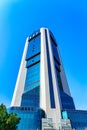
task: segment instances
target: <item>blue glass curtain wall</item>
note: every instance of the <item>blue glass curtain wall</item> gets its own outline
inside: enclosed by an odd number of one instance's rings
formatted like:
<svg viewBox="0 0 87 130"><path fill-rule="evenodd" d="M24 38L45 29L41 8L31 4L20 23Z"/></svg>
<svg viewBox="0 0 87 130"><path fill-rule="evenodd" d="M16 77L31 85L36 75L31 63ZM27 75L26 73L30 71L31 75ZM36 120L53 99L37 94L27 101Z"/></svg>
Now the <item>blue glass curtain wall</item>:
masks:
<svg viewBox="0 0 87 130"><path fill-rule="evenodd" d="M64 110L68 109L67 110L69 109L72 110L70 109L74 110L75 108L74 101L73 103L73 98L68 95L62 91L60 91L61 100L62 106L62 110Z"/></svg>
<svg viewBox="0 0 87 130"><path fill-rule="evenodd" d="M25 106L29 107L30 106L35 107L39 107L40 103L40 34L36 36L34 37L36 38L32 38L29 42L28 49L26 57L26 65L27 71L25 83L24 92L22 96L21 106Z"/></svg>
<svg viewBox="0 0 87 130"><path fill-rule="evenodd" d="M67 111L63 111L62 114L63 119L70 119L71 123L73 129L78 130L86 130L87 126L87 111L83 110L85 111L79 110L65 110Z"/></svg>
<svg viewBox="0 0 87 130"><path fill-rule="evenodd" d="M18 130L41 130L41 119L45 117L45 112L41 109L35 109L34 107L34 109L30 107L12 107L9 109L9 113L17 113L18 117L22 118L21 119L19 124L18 125Z"/></svg>
<svg viewBox="0 0 87 130"><path fill-rule="evenodd" d="M24 93L23 92L22 99L21 106L31 107L35 107L39 108L40 106L40 95L39 97L40 93L40 88L41 87L37 86L36 87Z"/></svg>
<svg viewBox="0 0 87 130"><path fill-rule="evenodd" d="M40 62L28 68L27 69L27 74L25 84L25 86L24 90L29 90L28 87L29 86L33 86L29 88L31 89L35 84L39 83L37 84L40 85Z"/></svg>
<svg viewBox="0 0 87 130"><path fill-rule="evenodd" d="M69 96L64 92L61 79L60 74L61 70L60 69L61 64L60 61L57 48L57 45L53 38L53 36L50 36L51 40L52 49L54 57L55 70L56 74L57 81L58 85L57 88L59 92L60 90L60 95L62 108L63 110L66 109L75 109L75 107L72 97Z"/></svg>
<svg viewBox="0 0 87 130"><path fill-rule="evenodd" d="M50 34L51 42L51 44L54 57L55 70L57 78L58 85L59 89L63 91L62 82L61 83L60 73L61 69L60 71L60 64L61 66L60 62L57 49L57 45L55 41L54 40Z"/></svg>
<svg viewBox="0 0 87 130"><path fill-rule="evenodd" d="M38 36L34 38L31 40L30 41L28 47L27 55L26 56L26 60L27 60L32 57L38 53L40 53L40 35L38 35Z"/></svg>

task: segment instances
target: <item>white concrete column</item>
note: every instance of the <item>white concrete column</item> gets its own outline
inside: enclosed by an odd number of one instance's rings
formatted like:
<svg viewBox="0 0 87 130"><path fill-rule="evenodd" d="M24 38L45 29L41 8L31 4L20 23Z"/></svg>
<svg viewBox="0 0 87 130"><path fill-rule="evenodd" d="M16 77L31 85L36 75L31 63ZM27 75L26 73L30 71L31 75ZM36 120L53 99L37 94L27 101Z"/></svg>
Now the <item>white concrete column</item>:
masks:
<svg viewBox="0 0 87 130"><path fill-rule="evenodd" d="M25 58L26 60L26 55L28 47L28 39L27 37L26 41L23 54L21 63L18 75L15 88L12 100L11 105L12 106L20 106L21 102L21 100L24 88L26 75L27 70L26 67L26 63Z"/></svg>

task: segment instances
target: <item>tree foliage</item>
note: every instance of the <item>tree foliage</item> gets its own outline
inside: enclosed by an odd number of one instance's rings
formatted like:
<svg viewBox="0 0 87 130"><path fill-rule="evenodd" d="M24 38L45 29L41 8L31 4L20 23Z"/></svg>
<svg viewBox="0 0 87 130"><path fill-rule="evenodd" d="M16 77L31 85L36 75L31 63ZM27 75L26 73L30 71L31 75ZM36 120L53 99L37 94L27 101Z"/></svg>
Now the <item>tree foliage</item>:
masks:
<svg viewBox="0 0 87 130"><path fill-rule="evenodd" d="M17 125L20 121L20 118L16 116L18 115L13 113L8 113L6 108L5 105L1 104L0 107L0 130L17 130Z"/></svg>

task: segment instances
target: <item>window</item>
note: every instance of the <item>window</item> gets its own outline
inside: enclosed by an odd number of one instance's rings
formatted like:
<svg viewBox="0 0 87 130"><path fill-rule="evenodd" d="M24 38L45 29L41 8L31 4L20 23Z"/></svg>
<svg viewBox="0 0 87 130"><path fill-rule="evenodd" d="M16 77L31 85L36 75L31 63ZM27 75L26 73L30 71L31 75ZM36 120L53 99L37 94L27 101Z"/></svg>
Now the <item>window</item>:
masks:
<svg viewBox="0 0 87 130"><path fill-rule="evenodd" d="M40 53L40 35L39 35L33 39L29 41L27 55L26 56L26 60L30 59L32 57L38 53Z"/></svg>

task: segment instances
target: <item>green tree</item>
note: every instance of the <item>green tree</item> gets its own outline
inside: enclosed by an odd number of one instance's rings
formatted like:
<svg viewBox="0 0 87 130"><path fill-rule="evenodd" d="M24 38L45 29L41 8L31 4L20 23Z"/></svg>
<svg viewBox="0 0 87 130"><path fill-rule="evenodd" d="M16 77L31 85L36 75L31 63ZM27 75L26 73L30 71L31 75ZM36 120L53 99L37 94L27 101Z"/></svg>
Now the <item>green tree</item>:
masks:
<svg viewBox="0 0 87 130"><path fill-rule="evenodd" d="M0 130L17 130L17 125L20 121L20 119L17 115L17 114L12 113L8 113L5 105L1 104L0 107Z"/></svg>

